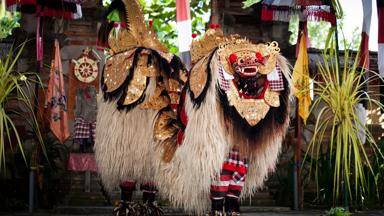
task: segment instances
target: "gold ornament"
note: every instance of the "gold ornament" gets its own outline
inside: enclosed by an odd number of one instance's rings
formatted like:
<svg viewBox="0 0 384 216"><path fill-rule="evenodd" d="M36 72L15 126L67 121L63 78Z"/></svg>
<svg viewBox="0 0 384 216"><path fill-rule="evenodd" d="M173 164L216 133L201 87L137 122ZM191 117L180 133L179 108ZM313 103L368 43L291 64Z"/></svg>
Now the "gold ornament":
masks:
<svg viewBox="0 0 384 216"><path fill-rule="evenodd" d="M199 60L208 55L211 53L214 48L218 47L220 43L221 43L226 40L225 39L223 32L219 29L209 29L200 40L193 40L190 50L191 56L191 63L194 64L198 62Z"/></svg>
<svg viewBox="0 0 384 216"><path fill-rule="evenodd" d="M172 122L178 117L176 117L176 113L172 111L163 111L161 112L160 112L158 117L155 122L154 129L154 137L155 141L163 141L172 137L178 130L178 128L173 126Z"/></svg>
<svg viewBox="0 0 384 216"><path fill-rule="evenodd" d="M245 99L240 96L233 82L230 82L230 89L226 92L228 100L230 105L235 107L240 116L244 118L249 124L249 125L254 126L258 123L265 117L268 112L271 106L267 104L264 99Z"/></svg>
<svg viewBox="0 0 384 216"><path fill-rule="evenodd" d="M139 68L140 66L142 75L146 76L147 77L155 77L159 75L159 73L156 67L154 67L154 62L151 63L153 64L148 65L148 57L149 53L146 53L144 50L142 53L141 51L140 57L138 60L137 64L137 68L138 66Z"/></svg>
<svg viewBox="0 0 384 216"><path fill-rule="evenodd" d="M112 53L111 54L123 52L127 50L128 50L139 47L140 45L138 42L131 33L130 31L124 28L120 28L119 30L115 32L114 30L111 31L108 38L108 44L111 49Z"/></svg>
<svg viewBox="0 0 384 216"><path fill-rule="evenodd" d="M85 48L87 49L84 49L82 55L77 59L72 59L72 61L75 65L74 66L74 73L77 79L82 82L86 83L90 83L94 81L97 77L99 72L98 65L98 61L91 58L89 54L90 50L89 48Z"/></svg>
<svg viewBox="0 0 384 216"><path fill-rule="evenodd" d="M168 91L173 92L180 92L181 89L179 88L181 87L179 81L176 80L172 78L169 78L168 81Z"/></svg>
<svg viewBox="0 0 384 216"><path fill-rule="evenodd" d="M169 92L168 95L169 93L170 100L170 104L178 105L180 100L180 93L178 92Z"/></svg>
<svg viewBox="0 0 384 216"><path fill-rule="evenodd" d="M179 129L176 124L172 123L176 121L176 113L172 111L161 111L158 116L155 122L154 129L154 140L158 142L159 142L160 147L164 148L163 149L163 156L162 158L164 162L170 162L172 159L176 151L178 146L176 137Z"/></svg>
<svg viewBox="0 0 384 216"><path fill-rule="evenodd" d="M192 69L190 73L189 83L190 87L190 89L193 93L195 98L199 97L200 95L203 91L208 79L207 69L209 57L207 54L204 58L197 62L197 63Z"/></svg>
<svg viewBox="0 0 384 216"><path fill-rule="evenodd" d="M278 48L278 43L274 41L274 42L262 44L254 44L247 40L243 39L234 38L230 40L228 40L224 43L221 43L218 50L218 55L220 56L220 60L226 72L234 74L234 71L232 65L228 59L231 54L236 54L240 58L250 56L255 57L256 53L260 53L263 57L268 58L264 64L258 64L258 72L265 75L268 74L274 70L276 66L276 61L277 55L280 51L279 46Z"/></svg>
<svg viewBox="0 0 384 216"><path fill-rule="evenodd" d="M137 0L123 0L126 10L127 24L128 28L126 29L120 28L117 32L111 31L108 41L111 48L114 53L117 53L123 51L128 50L139 47L143 47L148 48L162 52L168 53L167 47L163 46L157 38L156 33L149 29L145 23L144 18L141 7Z"/></svg>
<svg viewBox="0 0 384 216"><path fill-rule="evenodd" d="M142 70L145 70L145 68L137 66L134 71L132 79L127 89L126 96L124 100L123 105L129 105L135 102L140 99L140 98L143 94L146 88L147 82L147 77L142 74Z"/></svg>
<svg viewBox="0 0 384 216"><path fill-rule="evenodd" d="M275 91L270 91L272 90L268 87L264 95L264 98L267 104L273 107L279 107L280 105L280 101L279 97L280 93Z"/></svg>
<svg viewBox="0 0 384 216"><path fill-rule="evenodd" d="M127 52L117 54L107 59L106 62L104 73L104 84L105 84L107 88L106 92L111 92L115 90L121 86L126 79L129 74L130 68L132 66L133 56L132 56L136 49L132 49L134 50L126 51Z"/></svg>
<svg viewBox="0 0 384 216"><path fill-rule="evenodd" d="M140 105L140 108L145 109L149 109L160 110L164 108L170 103L170 99L166 96L165 95L161 95L162 93L165 89L164 85L157 85L154 93L149 99Z"/></svg>

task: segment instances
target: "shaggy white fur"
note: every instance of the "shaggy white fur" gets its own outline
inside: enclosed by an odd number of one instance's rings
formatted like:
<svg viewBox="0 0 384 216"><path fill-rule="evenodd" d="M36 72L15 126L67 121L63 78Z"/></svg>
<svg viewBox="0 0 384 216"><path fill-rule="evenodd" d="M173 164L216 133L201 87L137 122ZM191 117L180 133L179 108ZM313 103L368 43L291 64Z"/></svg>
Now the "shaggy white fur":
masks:
<svg viewBox="0 0 384 216"><path fill-rule="evenodd" d="M122 182L131 179L137 180L138 182L153 181L154 174L153 157L154 148L155 144L153 140L153 123L157 113L155 110L143 110L139 106L129 111L121 110L116 110L116 101L106 102L102 97L98 97L98 104L99 109L97 117L96 139L94 148L96 160L98 166L98 170L104 185L107 190L111 190ZM155 85L155 79L152 79L145 93L147 99L153 94Z"/></svg>
<svg viewBox="0 0 384 216"><path fill-rule="evenodd" d="M205 99L199 107L194 107L188 91L185 102L185 109L189 120L185 130L183 143L177 150L172 160L168 164L162 161L163 150L161 145L153 143L153 125L157 110L144 110L138 107L127 112L116 110L116 102L106 102L99 97L99 110L97 120L97 128L95 148L95 153L100 175L106 188L110 190L121 182L132 178L139 181L156 181L160 194L170 200L173 205L182 208L188 212L201 215L209 209L210 186L212 181L219 175L225 158L232 144L247 146L247 143L242 144L238 142L248 142L247 139L237 139L236 130L228 130L225 126L223 113L218 94L218 58L216 54L210 63L212 80L209 86ZM260 141L248 156L249 166L247 177L242 196L250 196L261 186L268 175L269 171L273 170L281 147L281 143L289 123L288 117L283 126L276 130L274 134ZM289 67L285 59L280 56L277 61L290 84ZM145 93L147 99L153 94L156 80L152 78Z"/></svg>
<svg viewBox="0 0 384 216"><path fill-rule="evenodd" d="M224 159L228 152L230 146L234 144L247 147L248 142L247 138L237 139L240 135L235 132L239 130L225 128L224 118L217 94L218 90L218 72L217 55L215 55L210 64L212 75L212 81L209 87L204 101L199 108L194 107L188 91L185 103L188 122L185 132L183 144L177 150L174 157L170 163L159 162L155 178L161 193L175 205L184 209L189 212L201 215L209 208L210 184L220 172ZM246 181L243 192L243 196L253 195L255 191L262 186L270 171L273 171L281 146L282 140L285 135L289 122L289 118L287 118L283 126L278 128L269 136L267 136L254 145L252 151L244 151L249 153L243 155L248 157L250 162ZM278 56L278 63L290 84L290 75L289 67L284 57ZM159 159L163 153L160 148L156 153Z"/></svg>
<svg viewBox="0 0 384 216"><path fill-rule="evenodd" d="M183 208L185 211L197 214L202 214L210 207L209 200L211 181L221 172L222 164L229 149L229 145L226 138L221 108L218 99L216 86L218 78L217 69L215 63L211 63L212 72L212 79L205 99L199 108L194 107L188 92L185 103L188 122L185 132L183 143L177 150L171 162L159 164L159 168L155 179L158 184L159 191L176 206Z"/></svg>
<svg viewBox="0 0 384 216"><path fill-rule="evenodd" d="M252 154L248 157L249 164L248 171L244 187L242 193L242 197L247 197L251 196L261 187L262 187L269 174L274 171L281 148L282 142L288 128L289 124L289 119L288 114L283 126L275 130L272 134L261 141L255 150L252 150ZM291 77L290 66L287 60L283 56L279 55L277 57L277 62L289 84L288 88L291 87ZM291 90L289 98L292 94ZM287 112L289 114L289 106Z"/></svg>

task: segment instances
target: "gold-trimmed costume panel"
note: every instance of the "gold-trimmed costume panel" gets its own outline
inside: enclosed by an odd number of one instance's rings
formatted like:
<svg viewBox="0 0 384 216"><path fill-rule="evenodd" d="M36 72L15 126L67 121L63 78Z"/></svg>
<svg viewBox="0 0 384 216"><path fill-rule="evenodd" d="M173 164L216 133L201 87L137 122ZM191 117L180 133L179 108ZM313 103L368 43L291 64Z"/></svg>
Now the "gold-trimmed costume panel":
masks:
<svg viewBox="0 0 384 216"><path fill-rule="evenodd" d="M168 96L164 95L162 95L162 92L166 90L165 89L164 85L157 84L154 94L147 100L139 106L141 107L139 108L145 109L149 109L160 110L166 107L170 102L170 100Z"/></svg>
<svg viewBox="0 0 384 216"><path fill-rule="evenodd" d="M279 99L280 92L272 91L268 86L268 88L265 93L264 96L264 98L267 104L273 107L279 107L280 105L280 97Z"/></svg>
<svg viewBox="0 0 384 216"><path fill-rule="evenodd" d="M189 79L189 83L191 92L193 93L195 98L199 97L203 91L205 86L207 83L208 79L207 68L209 59L209 55L208 55L204 57L204 58L197 62L197 64L192 68Z"/></svg>
<svg viewBox="0 0 384 216"><path fill-rule="evenodd" d="M136 67L131 81L127 89L126 96L124 99L123 105L128 105L132 104L140 99L140 98L143 94L146 88L147 81L147 77L143 75L141 71L143 69L140 67Z"/></svg>
<svg viewBox="0 0 384 216"><path fill-rule="evenodd" d="M225 38L223 32L219 29L209 29L200 40L195 40L192 42L190 51L191 53L191 63L194 64L196 63L211 53L213 49L219 46L219 44L225 41Z"/></svg>
<svg viewBox="0 0 384 216"><path fill-rule="evenodd" d="M265 99L245 99L241 98L233 82L230 82L230 88L226 93L228 98L229 104L235 108L241 117L243 117L251 126L255 126L256 124L260 122L260 120L264 119L270 108L270 106L263 100Z"/></svg>
<svg viewBox="0 0 384 216"><path fill-rule="evenodd" d="M107 59L106 61L104 73L104 83L107 87L106 92L112 92L119 88L124 82L129 74L130 69L132 65L133 58L132 55L135 51L135 49L126 52L117 54Z"/></svg>

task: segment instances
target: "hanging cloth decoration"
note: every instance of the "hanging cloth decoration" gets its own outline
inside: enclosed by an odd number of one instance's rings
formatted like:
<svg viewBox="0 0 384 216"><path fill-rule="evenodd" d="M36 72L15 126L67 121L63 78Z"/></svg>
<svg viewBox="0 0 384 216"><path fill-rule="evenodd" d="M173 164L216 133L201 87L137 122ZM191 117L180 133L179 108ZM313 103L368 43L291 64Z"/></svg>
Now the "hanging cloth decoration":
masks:
<svg viewBox="0 0 384 216"><path fill-rule="evenodd" d="M262 3L262 12L261 19L264 21L278 21L289 22L291 17L295 15L299 15L299 17L303 17L307 20L316 21L327 21L334 25L336 20L335 15L331 10L331 1L310 0L312 1L294 0L264 0Z"/></svg>
<svg viewBox="0 0 384 216"><path fill-rule="evenodd" d="M7 7L13 7L16 5L20 6L21 12L35 14L39 16L57 17L61 17L67 19L78 19L82 18L82 12L81 5L82 1L78 0L52 0L48 1L44 0L7 0Z"/></svg>
<svg viewBox="0 0 384 216"><path fill-rule="evenodd" d="M50 73L50 77L48 85L47 102L49 106L51 114L49 121L50 121L50 128L53 133L58 139L62 144L70 135L68 128L67 107L67 99L65 95L64 81L63 76L61 59L59 43L56 39L54 45L55 49L54 58L52 61Z"/></svg>
<svg viewBox="0 0 384 216"><path fill-rule="evenodd" d="M95 87L90 85L83 88L79 88L76 93L76 106L74 111L75 113L75 128L74 139L87 139L92 138L93 142L95 138L97 108L96 94L97 94Z"/></svg>
<svg viewBox="0 0 384 216"><path fill-rule="evenodd" d="M308 57L306 43L305 36L302 32L300 42L300 48L297 60L295 64L292 79L294 86L295 91L294 93L298 100L299 112L300 117L303 119L304 124L306 124L306 121L309 115L309 110L311 102L310 94L309 77Z"/></svg>
<svg viewBox="0 0 384 216"><path fill-rule="evenodd" d="M307 20L304 19L299 21L299 27L298 36L296 44L296 58L297 58L299 53L300 47L300 46L301 36L300 38L301 32L302 32L305 38L306 46L307 50L310 46L310 41L308 33L308 24Z"/></svg>

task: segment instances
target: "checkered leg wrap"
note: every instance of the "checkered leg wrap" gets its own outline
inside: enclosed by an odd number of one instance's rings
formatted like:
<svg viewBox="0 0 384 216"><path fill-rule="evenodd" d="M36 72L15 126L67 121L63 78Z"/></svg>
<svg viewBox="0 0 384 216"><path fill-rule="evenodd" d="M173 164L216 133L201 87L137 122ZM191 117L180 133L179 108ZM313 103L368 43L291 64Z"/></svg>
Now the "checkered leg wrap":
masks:
<svg viewBox="0 0 384 216"><path fill-rule="evenodd" d="M211 199L216 200L224 199L226 197L230 197L239 198L242 190L247 172L247 168L248 166L245 158L241 158L238 148L233 147L230 152L223 165L222 171L219 178L211 184Z"/></svg>

